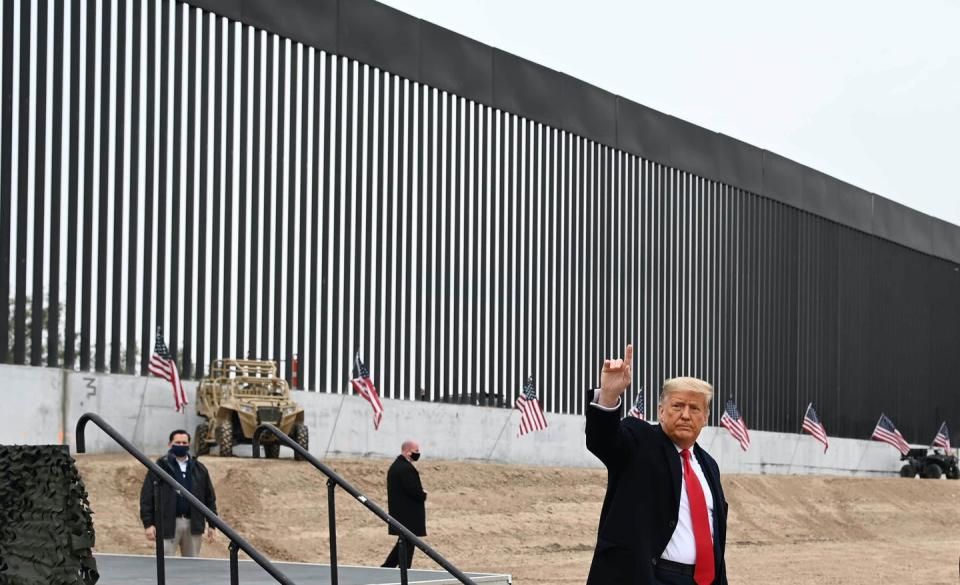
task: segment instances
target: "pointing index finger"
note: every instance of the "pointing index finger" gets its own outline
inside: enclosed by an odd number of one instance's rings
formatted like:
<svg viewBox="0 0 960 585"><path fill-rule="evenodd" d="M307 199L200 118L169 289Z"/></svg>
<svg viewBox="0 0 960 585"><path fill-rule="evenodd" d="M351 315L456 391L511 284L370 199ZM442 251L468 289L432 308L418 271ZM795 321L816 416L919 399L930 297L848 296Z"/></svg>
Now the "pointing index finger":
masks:
<svg viewBox="0 0 960 585"><path fill-rule="evenodd" d="M633 348L632 344L628 344L626 348L625 355L623 362L624 362L624 367L628 369L632 366L633 352Z"/></svg>

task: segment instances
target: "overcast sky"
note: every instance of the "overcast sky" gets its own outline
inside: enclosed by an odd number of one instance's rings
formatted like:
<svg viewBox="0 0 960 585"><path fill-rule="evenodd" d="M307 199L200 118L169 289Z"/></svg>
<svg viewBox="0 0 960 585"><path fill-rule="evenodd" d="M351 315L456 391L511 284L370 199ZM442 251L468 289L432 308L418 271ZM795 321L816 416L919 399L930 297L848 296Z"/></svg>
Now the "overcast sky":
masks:
<svg viewBox="0 0 960 585"><path fill-rule="evenodd" d="M788 3L753 0L664 2L596 0L380 0L403 11L578 78L642 104L777 153L875 193L960 225L960 184L956 171L960 166L960 36L960 2L935 0L913 4L885 0L830 2L822 0Z"/></svg>

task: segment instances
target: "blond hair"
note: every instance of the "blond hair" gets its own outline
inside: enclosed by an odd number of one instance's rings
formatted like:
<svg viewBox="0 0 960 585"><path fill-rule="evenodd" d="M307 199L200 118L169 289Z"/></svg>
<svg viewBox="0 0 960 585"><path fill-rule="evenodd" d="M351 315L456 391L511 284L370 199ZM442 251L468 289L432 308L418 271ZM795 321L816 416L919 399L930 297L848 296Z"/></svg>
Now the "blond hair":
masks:
<svg viewBox="0 0 960 585"><path fill-rule="evenodd" d="M680 391L689 391L705 396L707 407L709 407L713 394L713 386L704 380L693 377L675 377L664 381L660 397L660 404L663 404L669 393Z"/></svg>

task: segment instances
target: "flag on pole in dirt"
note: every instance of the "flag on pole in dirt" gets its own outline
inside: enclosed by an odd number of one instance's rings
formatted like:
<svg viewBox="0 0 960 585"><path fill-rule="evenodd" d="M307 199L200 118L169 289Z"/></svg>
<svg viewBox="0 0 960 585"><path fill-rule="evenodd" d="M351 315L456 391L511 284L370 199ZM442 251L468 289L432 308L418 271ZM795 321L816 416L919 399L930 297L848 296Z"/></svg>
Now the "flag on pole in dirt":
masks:
<svg viewBox="0 0 960 585"><path fill-rule="evenodd" d="M641 386L633 405L627 415L637 418L641 420L645 420L645 408L644 391Z"/></svg>
<svg viewBox="0 0 960 585"><path fill-rule="evenodd" d="M160 329L158 327L155 343L154 351L148 365L148 371L152 374L169 382L173 391L175 410L181 412L188 401L180 379L178 370L175 361L171 355L163 339Z"/></svg>
<svg viewBox="0 0 960 585"><path fill-rule="evenodd" d="M369 371L361 359L358 351L355 357L354 372L354 377L350 380L351 384L358 394L364 398L372 407L373 413L374 429L378 430L382 419L383 409L377 390L369 376Z"/></svg>
<svg viewBox="0 0 960 585"><path fill-rule="evenodd" d="M887 443L893 446L899 450L901 454L907 454L909 450L909 446L902 434L897 430L893 422L882 412L880 418L871 436L871 439Z"/></svg>
<svg viewBox="0 0 960 585"><path fill-rule="evenodd" d="M951 451L951 447L948 428L945 422L942 423L933 441L932 446L935 447L941 447L947 451Z"/></svg>
<svg viewBox="0 0 960 585"><path fill-rule="evenodd" d="M542 408L536 396L533 378L530 376L527 380L523 387L523 391L516 401L515 406L521 413L521 418L519 430L517 436L520 437L530 432L545 429L547 425Z"/></svg>
<svg viewBox="0 0 960 585"><path fill-rule="evenodd" d="M750 442L749 434L745 422L740 414L736 405L732 399L728 399L725 410L720 421L721 425L727 429L733 437L737 440L744 451L748 449Z"/></svg>
<svg viewBox="0 0 960 585"><path fill-rule="evenodd" d="M815 439L824 444L824 454L827 450L829 445L825 428L813 407L812 403L810 403L804 416L802 426L802 430L807 432L812 435Z"/></svg>

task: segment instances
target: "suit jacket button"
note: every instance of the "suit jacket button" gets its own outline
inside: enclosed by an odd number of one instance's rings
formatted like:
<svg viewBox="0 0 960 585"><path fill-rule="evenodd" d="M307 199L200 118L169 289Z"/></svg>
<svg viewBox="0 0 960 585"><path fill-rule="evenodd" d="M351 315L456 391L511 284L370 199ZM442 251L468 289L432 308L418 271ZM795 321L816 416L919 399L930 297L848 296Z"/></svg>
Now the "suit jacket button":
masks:
<svg viewBox="0 0 960 585"><path fill-rule="evenodd" d="M668 527L672 529L676 527L677 522L673 520L672 520L668 522Z"/></svg>
<svg viewBox="0 0 960 585"><path fill-rule="evenodd" d="M650 558L652 566L657 564L657 559L655 558Z"/></svg>

